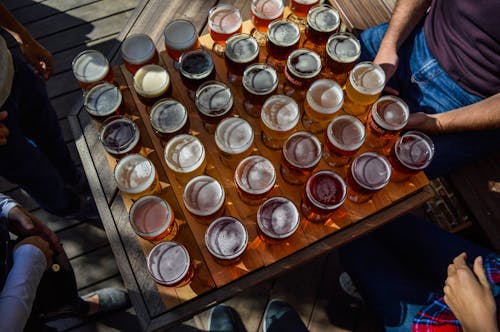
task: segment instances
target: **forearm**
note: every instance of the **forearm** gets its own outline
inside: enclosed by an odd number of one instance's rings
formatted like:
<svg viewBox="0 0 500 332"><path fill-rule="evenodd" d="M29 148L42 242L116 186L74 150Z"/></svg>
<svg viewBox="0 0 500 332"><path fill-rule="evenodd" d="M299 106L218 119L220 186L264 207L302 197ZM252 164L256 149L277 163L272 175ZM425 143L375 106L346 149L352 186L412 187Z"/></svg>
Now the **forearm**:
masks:
<svg viewBox="0 0 500 332"><path fill-rule="evenodd" d="M5 29L21 44L33 39L27 29L14 17L2 3L0 3L0 26Z"/></svg>
<svg viewBox="0 0 500 332"><path fill-rule="evenodd" d="M19 205L16 201L7 196L0 193L0 219L7 219L9 213L12 208Z"/></svg>

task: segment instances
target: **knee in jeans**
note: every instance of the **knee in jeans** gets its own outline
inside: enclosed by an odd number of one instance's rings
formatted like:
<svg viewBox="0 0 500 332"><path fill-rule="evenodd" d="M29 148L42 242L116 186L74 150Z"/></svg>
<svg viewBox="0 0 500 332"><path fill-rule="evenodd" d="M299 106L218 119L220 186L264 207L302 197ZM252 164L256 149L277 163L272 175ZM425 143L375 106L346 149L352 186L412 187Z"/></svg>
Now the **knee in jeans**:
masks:
<svg viewBox="0 0 500 332"><path fill-rule="evenodd" d="M361 51L360 61L366 61L374 59L378 51L381 42L383 38L388 27L388 22L368 29L362 32L359 38L361 44L361 48L362 52Z"/></svg>

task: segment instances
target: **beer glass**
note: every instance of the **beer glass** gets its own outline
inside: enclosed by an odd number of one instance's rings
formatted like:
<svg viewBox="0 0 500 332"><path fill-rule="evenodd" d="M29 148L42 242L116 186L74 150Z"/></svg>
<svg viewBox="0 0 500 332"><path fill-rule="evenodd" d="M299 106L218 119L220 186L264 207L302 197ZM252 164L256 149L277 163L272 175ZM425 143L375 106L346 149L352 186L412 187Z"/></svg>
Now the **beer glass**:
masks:
<svg viewBox="0 0 500 332"><path fill-rule="evenodd" d="M323 223L334 216L335 211L343 204L346 198L347 188L345 181L338 173L330 170L322 170L312 174L307 180L301 203L301 210L303 214L309 221L317 223Z"/></svg>
<svg viewBox="0 0 500 332"><path fill-rule="evenodd" d="M342 86L346 83L348 75L355 65L361 53L361 47L358 39L353 34L346 32L340 32L342 33L337 33L329 37L326 45L325 60L326 65L332 73L334 79Z"/></svg>
<svg viewBox="0 0 500 332"><path fill-rule="evenodd" d="M165 27L163 32L165 41L166 50L170 57L177 63L183 53L200 48L200 44L196 28L191 21L180 19L175 19L168 23Z"/></svg>
<svg viewBox="0 0 500 332"><path fill-rule="evenodd" d="M428 136L421 132L415 131L409 131L402 135L396 142L392 148L389 157L393 169L391 181L396 182L400 182L408 180L409 176L414 175L423 170L431 163L434 153L434 145L432 141Z"/></svg>
<svg viewBox="0 0 500 332"><path fill-rule="evenodd" d="M300 116L300 111L297 103L290 97L282 95L273 95L266 100L262 108L261 115L262 141L268 147L272 149L280 149L283 145L283 143L297 128Z"/></svg>
<svg viewBox="0 0 500 332"><path fill-rule="evenodd" d="M305 131L299 131L290 136L285 142L283 146L282 152L281 175L286 182L294 185L303 184L319 163L321 159L322 153L321 143L317 137L310 133Z"/></svg>
<svg viewBox="0 0 500 332"><path fill-rule="evenodd" d="M268 55L266 62L270 64L277 69L283 69L287 58L292 51L298 48L300 40L300 30L298 25L287 20L277 20L269 23L266 42L266 47Z"/></svg>
<svg viewBox="0 0 500 332"><path fill-rule="evenodd" d="M242 81L244 97L245 99L243 105L246 112L253 117L260 118L262 106L267 98L271 96L277 89L279 81L278 74L274 68L264 63L258 63L249 66L244 70Z"/></svg>
<svg viewBox="0 0 500 332"><path fill-rule="evenodd" d="M96 85L89 90L84 96L84 103L85 109L96 121L102 121L112 115L119 115L122 102L122 95L118 87L108 82L104 82Z"/></svg>
<svg viewBox="0 0 500 332"><path fill-rule="evenodd" d="M321 71L322 65L320 56L315 52L308 49L302 48L293 51L288 57L284 73L287 80L283 88L284 94L291 96L295 96L295 100L303 100L304 91L308 89L312 82L316 80Z"/></svg>
<svg viewBox="0 0 500 332"><path fill-rule="evenodd" d="M296 23L300 26L301 31L304 31L306 24L305 20L308 14L309 10L320 2L319 0L290 0L290 9L292 14L288 16L288 19Z"/></svg>
<svg viewBox="0 0 500 332"><path fill-rule="evenodd" d="M188 133L189 129L189 117L186 108L178 100L168 98L166 99L162 99L153 105L150 114L150 122L155 132L162 140L167 140L178 134L184 133Z"/></svg>
<svg viewBox="0 0 500 332"><path fill-rule="evenodd" d="M227 75L228 81L234 84L243 73L246 67L251 64L258 62L260 49L257 40L251 36L247 34L240 33L229 37L227 41L224 53L224 57L227 70Z"/></svg>
<svg viewBox="0 0 500 332"><path fill-rule="evenodd" d="M213 133L216 125L219 122L230 114L233 104L233 96L230 88L220 81L207 81L200 86L197 90L195 100L198 112L205 126L209 133Z"/></svg>
<svg viewBox="0 0 500 332"><path fill-rule="evenodd" d="M372 62L367 62L357 63L350 73L346 85L346 99L344 103L344 111L349 114L360 117L364 116L371 105L377 100L385 86L385 73L380 66Z"/></svg>
<svg viewBox="0 0 500 332"><path fill-rule="evenodd" d="M300 224L300 215L298 210L294 203L285 197L276 196L268 199L260 205L257 214L258 233L261 239L266 242L272 244L280 243L293 235L297 230Z"/></svg>
<svg viewBox="0 0 500 332"><path fill-rule="evenodd" d="M367 146L373 149L383 149L390 145L398 136L400 132L407 123L409 118L409 108L403 100L395 96L387 95L378 99L372 107L368 116L366 142Z"/></svg>
<svg viewBox="0 0 500 332"><path fill-rule="evenodd" d="M135 200L143 196L157 193L161 190L157 173L153 164L150 160L138 154L130 154L119 160L114 170L114 177L118 188L123 193L129 196L131 200Z"/></svg>
<svg viewBox="0 0 500 332"><path fill-rule="evenodd" d="M244 119L236 117L230 117L223 120L217 125L215 133L215 142L220 153L221 161L228 167L235 168L240 161L249 155L252 151L254 136L253 130L250 124Z"/></svg>
<svg viewBox="0 0 500 332"><path fill-rule="evenodd" d="M228 216L224 216L215 220L210 224L205 233L205 244L210 254L216 258L216 261L224 265L233 264L237 262L246 250L248 243L248 234L246 228L238 219Z"/></svg>
<svg viewBox="0 0 500 332"><path fill-rule="evenodd" d="M99 135L99 139L108 153L117 159L122 157L127 154L139 152L140 148L139 142L140 136L140 131L134 121L124 116L112 116L103 122Z"/></svg>
<svg viewBox="0 0 500 332"><path fill-rule="evenodd" d="M164 154L165 160L169 168L175 175L179 183L184 185L192 178L205 172L206 165L205 148L199 139L194 136L187 134L180 134L171 138L167 143L165 147Z"/></svg>
<svg viewBox="0 0 500 332"><path fill-rule="evenodd" d="M339 84L332 80L328 79L321 79L314 82L307 91L304 106L305 111L302 120L305 129L313 133L318 133L324 131L329 123L337 114L343 104L344 96L343 91Z"/></svg>
<svg viewBox="0 0 500 332"><path fill-rule="evenodd" d="M121 48L122 58L126 68L130 73L135 74L139 68L147 64L159 64L159 56L154 43L150 37L144 34L135 34L126 38L122 43Z"/></svg>
<svg viewBox="0 0 500 332"><path fill-rule="evenodd" d="M230 4L219 4L209 10L208 19L208 27L211 38L214 42L213 49L216 54L221 55L223 54L225 45L227 40L231 35L242 32L242 17L239 9Z"/></svg>
<svg viewBox="0 0 500 332"><path fill-rule="evenodd" d="M182 244L174 241L165 241L157 244L153 247L147 257L147 265L149 273L153 280L159 284L170 287L181 287L187 285L192 279L194 275L194 271L188 251Z"/></svg>
<svg viewBox="0 0 500 332"><path fill-rule="evenodd" d="M215 68L213 60L208 52L201 49L190 51L183 54L180 58L180 68L181 78L184 84L188 89L189 96L194 99L195 92L202 83L209 80L213 80L215 77Z"/></svg>
<svg viewBox="0 0 500 332"><path fill-rule="evenodd" d="M349 200L355 203L363 203L371 199L374 193L384 188L388 183L391 177L392 170L389 161L383 156L374 152L364 152L353 159L347 173L348 197Z"/></svg>
<svg viewBox="0 0 500 332"><path fill-rule="evenodd" d="M340 115L330 122L325 133L325 145L323 155L324 158L329 165L333 167L341 167L349 163L352 158L362 146L365 140L365 126L360 120L353 116L349 115Z"/></svg>
<svg viewBox="0 0 500 332"><path fill-rule="evenodd" d="M138 69L133 78L133 82L134 88L140 100L146 105L151 105L166 95L170 86L170 76L166 69L158 65L153 64L149 64Z"/></svg>
<svg viewBox="0 0 500 332"><path fill-rule="evenodd" d="M207 224L219 217L224 213L225 207L225 192L221 184L212 177L204 175L193 177L186 185L183 194L183 200L186 208L201 224Z"/></svg>
<svg viewBox="0 0 500 332"><path fill-rule="evenodd" d="M148 195L140 198L134 202L130 210L129 219L131 226L137 235L149 241L170 240L174 238L177 233L178 227L175 221L174 212L168 203L160 197L152 195Z"/></svg>
<svg viewBox="0 0 500 332"><path fill-rule="evenodd" d="M258 41L259 45L265 46L266 40L266 33L268 29L268 25L273 21L282 18L284 10L285 5L283 0L252 0L251 5L251 20L254 26L254 27L251 33L254 38Z"/></svg>
<svg viewBox="0 0 500 332"><path fill-rule="evenodd" d="M108 59L103 54L96 50L85 50L78 54L72 61L72 71L80 86L84 91L101 81L113 82L114 78Z"/></svg>
<svg viewBox="0 0 500 332"><path fill-rule="evenodd" d="M237 167L234 176L234 180L240 197L243 202L249 205L257 205L263 202L271 193L274 187L276 179L276 172L272 162L268 159L260 155L252 155L241 161Z"/></svg>
<svg viewBox="0 0 500 332"><path fill-rule="evenodd" d="M312 7L307 16L305 34L306 39L304 42L303 46L313 50L320 54L324 54L325 50L325 46L329 37L333 34L338 32L340 28L340 18L338 12L332 6L325 4Z"/></svg>

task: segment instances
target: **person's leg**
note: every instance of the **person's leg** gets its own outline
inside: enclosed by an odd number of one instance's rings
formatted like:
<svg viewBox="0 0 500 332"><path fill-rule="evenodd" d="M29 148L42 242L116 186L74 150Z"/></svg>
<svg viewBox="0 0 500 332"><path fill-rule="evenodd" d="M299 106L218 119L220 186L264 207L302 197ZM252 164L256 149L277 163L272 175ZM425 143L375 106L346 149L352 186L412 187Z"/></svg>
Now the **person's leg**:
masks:
<svg viewBox="0 0 500 332"><path fill-rule="evenodd" d="M307 328L296 311L287 303L281 300L273 299L267 305L264 313L263 328L264 332L280 332L284 331L291 332L308 332Z"/></svg>

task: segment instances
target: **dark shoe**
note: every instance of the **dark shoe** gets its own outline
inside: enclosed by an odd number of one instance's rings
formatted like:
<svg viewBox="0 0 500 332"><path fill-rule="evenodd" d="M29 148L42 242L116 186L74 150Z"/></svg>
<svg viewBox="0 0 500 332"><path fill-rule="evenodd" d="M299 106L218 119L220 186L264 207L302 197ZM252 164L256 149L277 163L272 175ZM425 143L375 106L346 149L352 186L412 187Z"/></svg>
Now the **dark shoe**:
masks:
<svg viewBox="0 0 500 332"><path fill-rule="evenodd" d="M267 305L264 314L263 327L263 331L266 332L271 328L275 331L308 331L297 312L287 303L281 300L273 299Z"/></svg>
<svg viewBox="0 0 500 332"><path fill-rule="evenodd" d="M239 315L234 309L224 304L219 304L211 309L210 313L208 331L215 332L245 332L247 331L243 324Z"/></svg>
<svg viewBox="0 0 500 332"><path fill-rule="evenodd" d="M83 314L89 317L94 316L101 315L113 312L122 310L130 307L131 303L126 291L116 288L104 288L93 292L92 292L82 297L84 301L88 298L97 295L99 299L98 310L94 313L90 315L88 313Z"/></svg>
<svg viewBox="0 0 500 332"><path fill-rule="evenodd" d="M364 314L365 308L364 301L351 279L349 275L345 272L344 272L339 275L338 282L335 284L333 292L328 304L327 311L329 320L332 324L345 329L352 330L356 328L361 316Z"/></svg>
<svg viewBox="0 0 500 332"><path fill-rule="evenodd" d="M84 195L80 195L80 206L78 210L65 216L66 219L75 219L83 221L92 221L101 220L93 198L91 194L86 194Z"/></svg>

